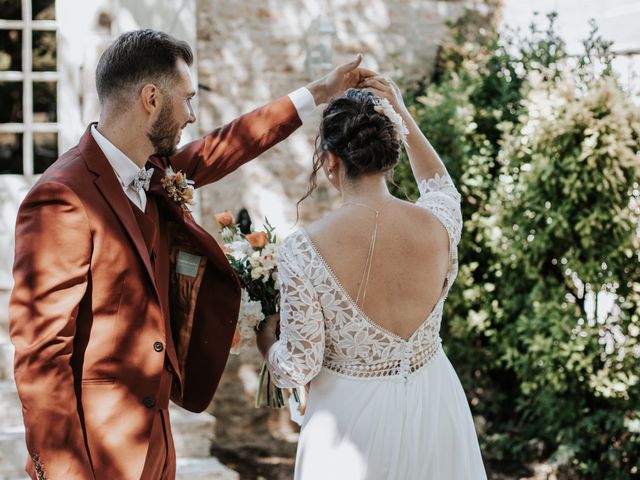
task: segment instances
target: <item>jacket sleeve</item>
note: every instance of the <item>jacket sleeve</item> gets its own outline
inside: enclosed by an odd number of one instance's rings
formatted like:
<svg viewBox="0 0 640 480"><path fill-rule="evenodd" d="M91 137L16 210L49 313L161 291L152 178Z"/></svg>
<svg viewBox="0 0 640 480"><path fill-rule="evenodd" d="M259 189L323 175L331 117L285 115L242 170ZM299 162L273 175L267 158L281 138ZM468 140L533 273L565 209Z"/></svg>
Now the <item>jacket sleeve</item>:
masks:
<svg viewBox="0 0 640 480"><path fill-rule="evenodd" d="M215 130L204 137L187 145L170 159L175 171L181 170L186 172L187 177L195 182L195 187L198 188L218 180L232 172L240 166L258 156L271 147L286 138L302 124L297 111L289 97L285 96L251 112L241 116L226 125Z"/></svg>
<svg viewBox="0 0 640 480"><path fill-rule="evenodd" d="M27 464L27 470L32 478L63 479L94 479L79 413L79 402L75 392L71 360L79 305L87 289L91 251L91 235L87 217L82 204L74 192L59 183L45 183L37 186L28 194L18 213L16 228L16 253L14 267L15 285L10 299L9 314L11 340L15 346L15 379L23 410L27 447L31 460Z"/></svg>

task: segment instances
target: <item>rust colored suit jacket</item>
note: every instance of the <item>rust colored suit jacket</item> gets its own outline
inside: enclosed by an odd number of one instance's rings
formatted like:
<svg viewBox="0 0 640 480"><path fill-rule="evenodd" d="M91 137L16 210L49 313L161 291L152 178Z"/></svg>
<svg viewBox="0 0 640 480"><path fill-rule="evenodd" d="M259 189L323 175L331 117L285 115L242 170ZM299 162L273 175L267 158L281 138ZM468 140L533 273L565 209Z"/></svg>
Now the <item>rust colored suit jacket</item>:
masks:
<svg viewBox="0 0 640 480"><path fill-rule="evenodd" d="M16 227L15 284L9 304L10 334L15 347L15 379L22 404L28 452L27 471L31 477L54 480L139 478L145 460L162 371L166 366L175 371L172 398L186 409L197 412L205 409L212 399L227 360L239 308L239 284L218 244L170 199L159 185L166 167L184 171L197 187L216 181L285 138L302 123L289 97L284 97L241 117L184 148L171 158L152 158L147 166L156 168L148 196L154 196L160 215L159 235L165 248L161 258L151 259L129 202L109 163L87 129L79 144L63 155L46 171L26 197L19 210ZM191 255L190 273L176 273L176 260L181 251ZM157 282L154 273L166 280Z"/></svg>

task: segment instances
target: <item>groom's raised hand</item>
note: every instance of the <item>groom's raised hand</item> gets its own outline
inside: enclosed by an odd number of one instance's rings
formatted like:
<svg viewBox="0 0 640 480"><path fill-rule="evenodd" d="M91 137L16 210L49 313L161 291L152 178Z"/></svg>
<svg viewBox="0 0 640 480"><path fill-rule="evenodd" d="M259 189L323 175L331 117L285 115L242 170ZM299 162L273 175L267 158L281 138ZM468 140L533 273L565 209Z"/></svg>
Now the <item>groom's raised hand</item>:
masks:
<svg viewBox="0 0 640 480"><path fill-rule="evenodd" d="M363 80L376 74L359 66L362 60L362 55L358 54L354 60L337 67L323 77L307 85L307 89L311 92L317 105L328 102L333 96L337 95L350 88L355 88L359 86Z"/></svg>

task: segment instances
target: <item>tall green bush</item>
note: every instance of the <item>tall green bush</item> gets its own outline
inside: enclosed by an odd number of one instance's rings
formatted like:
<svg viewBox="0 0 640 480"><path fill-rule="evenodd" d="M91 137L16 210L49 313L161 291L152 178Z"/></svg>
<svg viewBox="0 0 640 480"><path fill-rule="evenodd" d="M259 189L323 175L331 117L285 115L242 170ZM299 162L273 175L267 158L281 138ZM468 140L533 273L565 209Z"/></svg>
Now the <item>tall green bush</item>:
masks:
<svg viewBox="0 0 640 480"><path fill-rule="evenodd" d="M476 14L469 14L452 27L451 42L444 46L435 82L411 92L408 102L421 127L442 156L463 195L464 232L460 248L460 275L448 301L444 330L445 347L461 377L477 417L482 447L487 460L524 462L548 458L569 478L627 479L640 474L640 388L639 383L640 339L640 110L612 77L610 47L593 30L579 59L568 58L554 28L554 15L549 16L549 28L543 31L533 29L526 35L501 36ZM406 161L398 169L398 189L415 196Z"/></svg>
<svg viewBox="0 0 640 480"><path fill-rule="evenodd" d="M640 457L640 437L626 428L640 418L638 357L640 353L638 289L640 285L638 187L640 180L640 109L631 103L612 77L596 78L587 86L568 75L549 84L534 85L525 102L527 110L515 131L507 135L500 155L504 169L492 203L501 229L494 248L502 252L503 278L500 304L504 312L500 324L501 364L515 372L520 386L516 411L528 417L521 427L526 437L539 439L554 452L553 460L570 462L580 474L602 478L629 478Z"/></svg>

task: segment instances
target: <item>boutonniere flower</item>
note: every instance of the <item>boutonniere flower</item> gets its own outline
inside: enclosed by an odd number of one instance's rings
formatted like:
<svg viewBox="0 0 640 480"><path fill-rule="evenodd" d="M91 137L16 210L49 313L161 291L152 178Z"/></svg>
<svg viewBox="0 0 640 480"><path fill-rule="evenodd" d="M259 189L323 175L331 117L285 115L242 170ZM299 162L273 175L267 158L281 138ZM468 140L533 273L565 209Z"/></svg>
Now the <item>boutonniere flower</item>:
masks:
<svg viewBox="0 0 640 480"><path fill-rule="evenodd" d="M165 176L161 180L162 187L165 189L169 197L180 206L182 210L189 213L190 210L188 206L193 204L194 191L194 183L192 180L188 180L185 174L182 171L174 172L172 168L168 167L165 172Z"/></svg>

